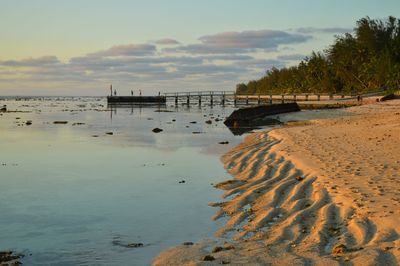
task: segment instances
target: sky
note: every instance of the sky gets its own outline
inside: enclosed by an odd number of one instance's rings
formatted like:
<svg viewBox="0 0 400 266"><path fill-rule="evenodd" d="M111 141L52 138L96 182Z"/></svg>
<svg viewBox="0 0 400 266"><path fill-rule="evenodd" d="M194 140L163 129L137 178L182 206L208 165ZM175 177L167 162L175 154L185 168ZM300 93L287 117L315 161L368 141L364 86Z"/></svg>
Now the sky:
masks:
<svg viewBox="0 0 400 266"><path fill-rule="evenodd" d="M366 16L375 19L383 19L400 14L400 0L375 1L347 0L275 0L201 0L84 0L55 1L51 0L0 0L0 95L107 95L111 83L120 95L129 94L132 89L136 95L140 90L146 95L168 92L207 90L234 90L237 83L245 82L262 77L268 69L295 65L314 51L322 51L331 45L336 36L352 31L358 20Z"/></svg>

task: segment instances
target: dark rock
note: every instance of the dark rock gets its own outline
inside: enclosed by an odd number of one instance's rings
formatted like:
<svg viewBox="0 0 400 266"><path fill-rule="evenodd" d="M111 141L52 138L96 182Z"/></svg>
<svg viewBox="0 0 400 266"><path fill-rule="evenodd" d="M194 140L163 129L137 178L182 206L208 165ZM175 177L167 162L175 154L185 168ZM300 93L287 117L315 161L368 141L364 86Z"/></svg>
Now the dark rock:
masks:
<svg viewBox="0 0 400 266"><path fill-rule="evenodd" d="M143 243L129 243L125 246L129 248L134 248L143 247L144 246Z"/></svg>
<svg viewBox="0 0 400 266"><path fill-rule="evenodd" d="M113 132L106 132L105 134L109 135L113 135Z"/></svg>
<svg viewBox="0 0 400 266"><path fill-rule="evenodd" d="M172 122L175 122L176 120L177 119L172 119Z"/></svg>
<svg viewBox="0 0 400 266"><path fill-rule="evenodd" d="M8 263L4 265L19 265L20 263L18 260L22 258L24 256L21 254L15 254L14 252L10 251L0 251L0 264L3 265L3 263ZM8 264L9 263L11 264Z"/></svg>
<svg viewBox="0 0 400 266"><path fill-rule="evenodd" d="M152 131L152 132L157 133L161 132L164 130L159 128L154 128Z"/></svg>
<svg viewBox="0 0 400 266"><path fill-rule="evenodd" d="M228 141L221 141L223 142L219 142L219 144L224 144L222 145L226 144L230 144L229 143Z"/></svg>
<svg viewBox="0 0 400 266"><path fill-rule="evenodd" d="M192 124L196 124L198 122L194 121L189 122Z"/></svg>
<svg viewBox="0 0 400 266"><path fill-rule="evenodd" d="M299 181L303 181L304 179L304 177L300 176L296 176L296 180Z"/></svg>
<svg viewBox="0 0 400 266"><path fill-rule="evenodd" d="M127 248L139 248L144 246L144 244L139 242L137 243L134 242L125 244L126 243L123 243L119 240L113 240L112 243L113 245Z"/></svg>
<svg viewBox="0 0 400 266"><path fill-rule="evenodd" d="M32 125L32 121L30 120L28 120L28 122L27 120L25 124L28 125Z"/></svg>
<svg viewBox="0 0 400 266"><path fill-rule="evenodd" d="M73 123L72 126L81 125L85 125L85 123L79 122L75 122L77 123Z"/></svg>
<svg viewBox="0 0 400 266"><path fill-rule="evenodd" d="M193 132L191 133L193 134L201 134L203 132L195 131Z"/></svg>
<svg viewBox="0 0 400 266"><path fill-rule="evenodd" d="M100 137L97 135L92 135L92 137Z"/></svg>
<svg viewBox="0 0 400 266"><path fill-rule="evenodd" d="M66 124L69 122L67 121L54 121L53 124Z"/></svg>
<svg viewBox="0 0 400 266"><path fill-rule="evenodd" d="M216 253L224 250L224 248L220 246L215 247L212 251L212 253Z"/></svg>
<svg viewBox="0 0 400 266"><path fill-rule="evenodd" d="M211 255L207 255L205 256L204 256L202 260L205 261L213 261L216 259Z"/></svg>
<svg viewBox="0 0 400 266"><path fill-rule="evenodd" d="M210 120L205 121L206 124L212 124L212 121Z"/></svg>
<svg viewBox="0 0 400 266"><path fill-rule="evenodd" d="M188 246L193 245L193 242L184 242L183 245Z"/></svg>
<svg viewBox="0 0 400 266"><path fill-rule="evenodd" d="M185 180L182 180L177 183L181 183L179 184L185 183Z"/></svg>

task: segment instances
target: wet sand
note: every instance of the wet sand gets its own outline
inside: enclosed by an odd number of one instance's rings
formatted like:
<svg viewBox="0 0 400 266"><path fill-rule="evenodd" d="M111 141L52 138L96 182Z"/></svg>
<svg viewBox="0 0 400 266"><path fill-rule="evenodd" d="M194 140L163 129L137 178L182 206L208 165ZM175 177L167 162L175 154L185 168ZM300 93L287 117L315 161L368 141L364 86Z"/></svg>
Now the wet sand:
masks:
<svg viewBox="0 0 400 266"><path fill-rule="evenodd" d="M400 189L399 184L400 172L400 100L364 105L347 109L350 115L338 118L315 120L306 122L290 123L286 127L268 132L255 133L247 137L244 142L223 156L222 160L227 170L233 175L234 179L215 186L224 190L224 202L209 204L220 208L213 218L227 217L227 223L217 232L217 236L224 237L225 242L205 241L192 245L182 245L163 252L154 260L153 265L218 265L222 264L239 265L398 265L400 260Z"/></svg>

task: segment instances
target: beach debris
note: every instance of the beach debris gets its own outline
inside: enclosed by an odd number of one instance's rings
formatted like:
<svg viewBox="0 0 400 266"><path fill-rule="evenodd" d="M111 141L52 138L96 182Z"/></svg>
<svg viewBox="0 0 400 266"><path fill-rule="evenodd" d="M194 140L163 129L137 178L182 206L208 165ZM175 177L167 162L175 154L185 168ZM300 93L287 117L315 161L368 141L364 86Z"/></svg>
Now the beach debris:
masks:
<svg viewBox="0 0 400 266"><path fill-rule="evenodd" d="M109 135L113 135L113 132L106 132L105 134Z"/></svg>
<svg viewBox="0 0 400 266"><path fill-rule="evenodd" d="M225 245L227 246L216 246L212 251L212 253L215 253L228 250L234 249L234 246L230 245Z"/></svg>
<svg viewBox="0 0 400 266"><path fill-rule="evenodd" d="M182 180L177 183L181 184L187 182L184 180Z"/></svg>
<svg viewBox="0 0 400 266"><path fill-rule="evenodd" d="M205 256L204 256L202 260L205 261L213 261L216 259L211 255L207 255Z"/></svg>
<svg viewBox="0 0 400 266"><path fill-rule="evenodd" d="M192 134L202 134L202 132L198 131L193 131Z"/></svg>
<svg viewBox="0 0 400 266"><path fill-rule="evenodd" d="M235 188L244 184L245 182L245 181L233 179L234 180L230 180L224 181L214 185L214 187L220 189L225 190L229 190Z"/></svg>
<svg viewBox="0 0 400 266"><path fill-rule="evenodd" d="M159 133L163 131L163 129L159 128L155 128L151 131L155 133Z"/></svg>
<svg viewBox="0 0 400 266"><path fill-rule="evenodd" d="M304 177L300 176L296 176L296 180L299 181L303 181L304 179Z"/></svg>
<svg viewBox="0 0 400 266"><path fill-rule="evenodd" d="M331 226L328 230L328 234L333 237L334 236L336 236L340 234L340 228L332 227Z"/></svg>
<svg viewBox="0 0 400 266"><path fill-rule="evenodd" d="M176 120L177 119L172 119L172 122L175 122Z"/></svg>
<svg viewBox="0 0 400 266"><path fill-rule="evenodd" d="M7 108L6 105L2 105L4 106L1 108L0 107L0 112L7 112Z"/></svg>
<svg viewBox="0 0 400 266"><path fill-rule="evenodd" d="M72 126L83 125L85 125L85 123L81 122L76 122L72 124Z"/></svg>
<svg viewBox="0 0 400 266"><path fill-rule="evenodd" d="M66 124L69 122L67 121L54 121L53 124Z"/></svg>
<svg viewBox="0 0 400 266"><path fill-rule="evenodd" d="M27 120L25 124L28 125L32 125L32 121L30 120L28 120L28 122Z"/></svg>
<svg viewBox="0 0 400 266"><path fill-rule="evenodd" d="M217 143L224 145L229 144L229 141L222 141Z"/></svg>
<svg viewBox="0 0 400 266"><path fill-rule="evenodd" d="M339 245L334 246L332 250L332 255L337 256L339 256L343 254L348 251L348 247L347 249L346 245L342 244L337 244Z"/></svg>
<svg viewBox="0 0 400 266"><path fill-rule="evenodd" d="M226 205L228 203L226 202L212 202L208 203L208 206L213 207L222 207Z"/></svg>
<svg viewBox="0 0 400 266"><path fill-rule="evenodd" d="M194 124L198 123L196 122L198 121L192 121L189 123Z"/></svg>
<svg viewBox="0 0 400 266"><path fill-rule="evenodd" d="M184 242L183 245L188 246L195 244L192 242Z"/></svg>
<svg viewBox="0 0 400 266"><path fill-rule="evenodd" d="M208 124L212 124L212 121L210 120L206 120L205 123Z"/></svg>
<svg viewBox="0 0 400 266"><path fill-rule="evenodd" d="M92 137L99 137L99 135L92 135Z"/></svg>

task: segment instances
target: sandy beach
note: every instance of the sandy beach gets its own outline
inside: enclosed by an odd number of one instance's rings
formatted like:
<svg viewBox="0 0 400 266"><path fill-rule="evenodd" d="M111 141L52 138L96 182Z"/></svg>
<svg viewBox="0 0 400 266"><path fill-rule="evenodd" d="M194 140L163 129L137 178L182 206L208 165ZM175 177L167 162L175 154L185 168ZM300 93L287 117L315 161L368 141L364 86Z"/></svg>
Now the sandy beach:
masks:
<svg viewBox="0 0 400 266"><path fill-rule="evenodd" d="M224 191L224 201L209 204L219 209L213 218L226 217L227 222L215 235L226 238L225 242L204 241L200 243L186 243L163 252L154 260L153 265L218 265L222 264L239 265L398 265L400 261L400 183L400 99L348 108L349 115L338 118L289 123L285 127L266 132L254 133L246 138L244 142L230 151L222 157L225 168L235 178L215 185Z"/></svg>

